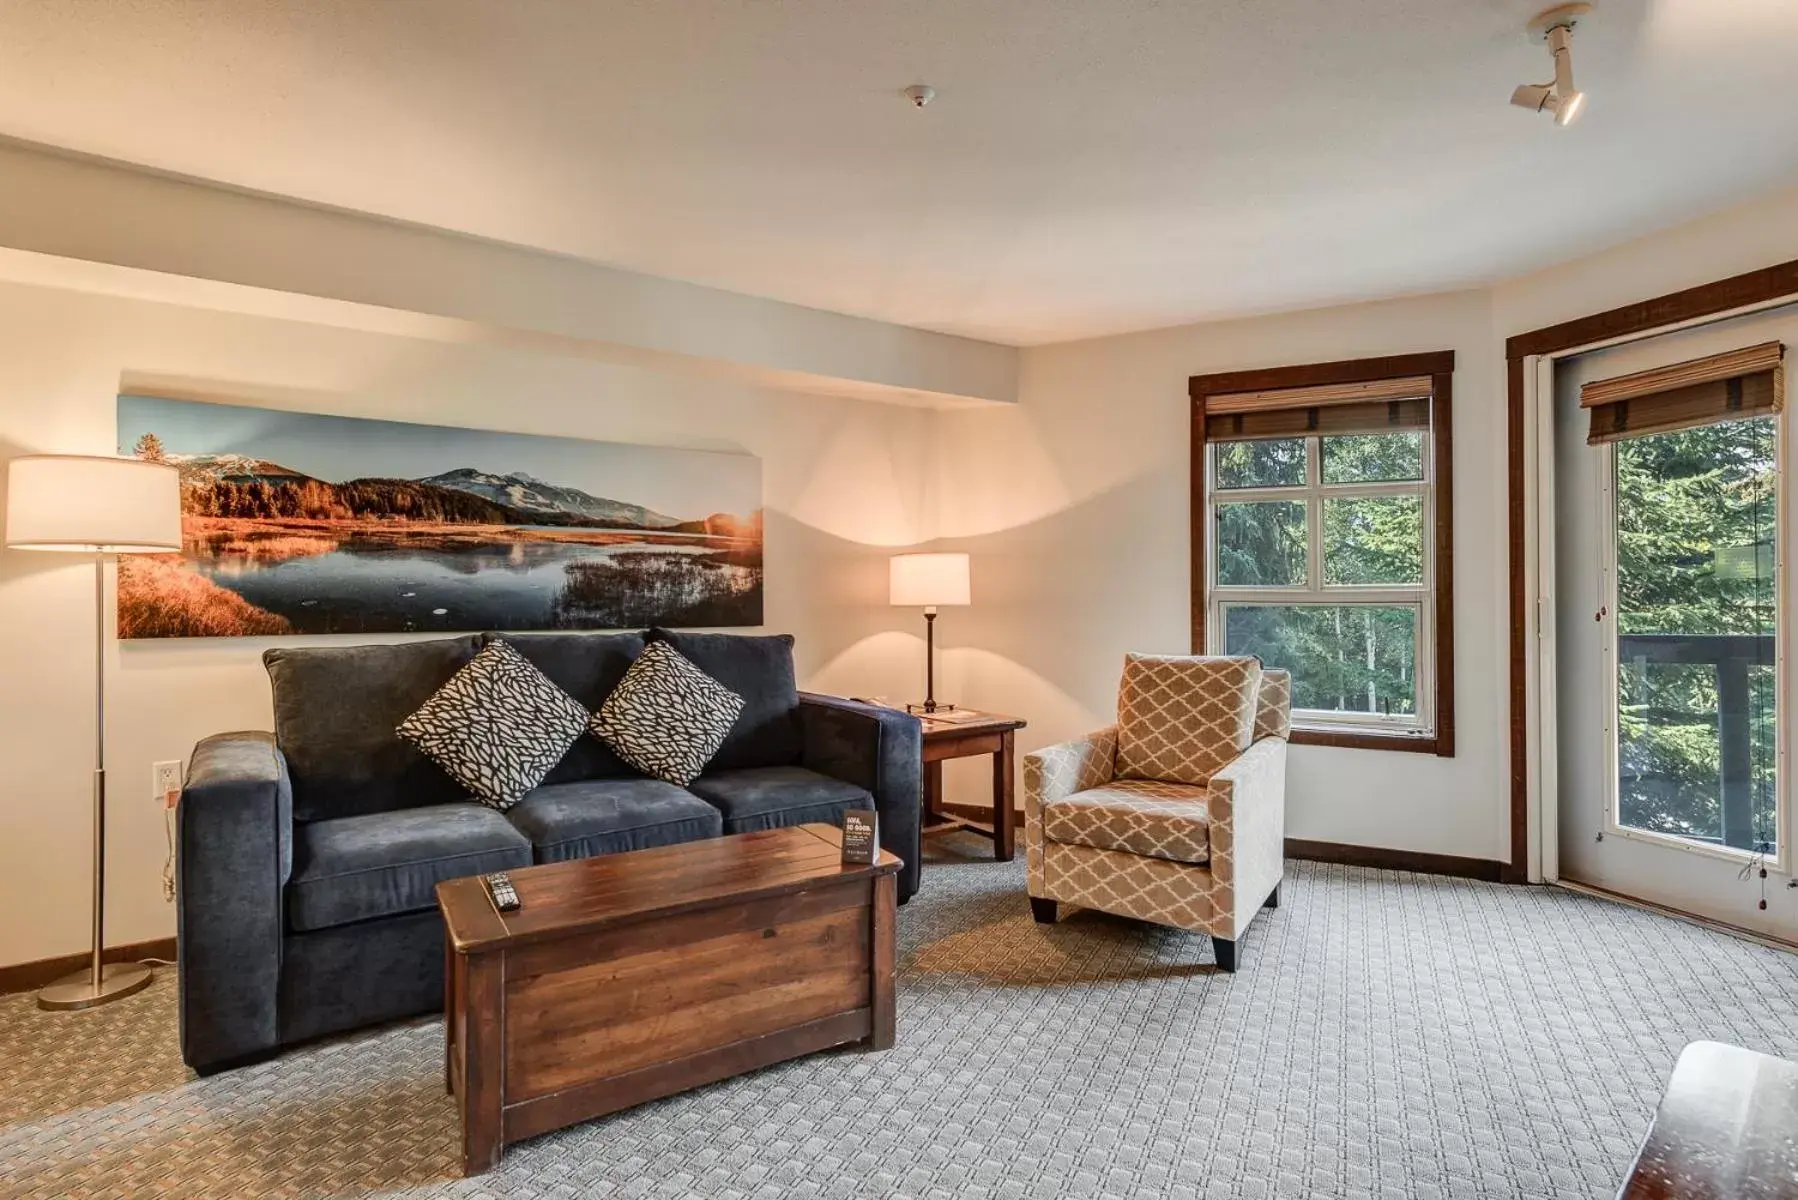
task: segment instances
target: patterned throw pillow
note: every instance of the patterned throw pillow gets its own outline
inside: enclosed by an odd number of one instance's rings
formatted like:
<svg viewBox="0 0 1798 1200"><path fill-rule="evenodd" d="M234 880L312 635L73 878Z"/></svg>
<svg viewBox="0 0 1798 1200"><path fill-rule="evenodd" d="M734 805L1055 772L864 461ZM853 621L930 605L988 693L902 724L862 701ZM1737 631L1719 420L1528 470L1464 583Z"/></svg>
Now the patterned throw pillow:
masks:
<svg viewBox="0 0 1798 1200"><path fill-rule="evenodd" d="M556 766L587 725L588 712L506 642L494 641L483 649L397 727L396 733L428 756L481 801L501 811L511 808Z"/></svg>
<svg viewBox="0 0 1798 1200"><path fill-rule="evenodd" d="M1127 654L1119 695L1117 777L1207 786L1212 775L1247 749L1252 740L1262 673L1259 659L1246 656L1164 656Z"/></svg>
<svg viewBox="0 0 1798 1200"><path fill-rule="evenodd" d="M591 720L591 730L624 760L646 774L682 786L698 776L719 749L744 706L744 700L698 668L666 642L650 642Z"/></svg>

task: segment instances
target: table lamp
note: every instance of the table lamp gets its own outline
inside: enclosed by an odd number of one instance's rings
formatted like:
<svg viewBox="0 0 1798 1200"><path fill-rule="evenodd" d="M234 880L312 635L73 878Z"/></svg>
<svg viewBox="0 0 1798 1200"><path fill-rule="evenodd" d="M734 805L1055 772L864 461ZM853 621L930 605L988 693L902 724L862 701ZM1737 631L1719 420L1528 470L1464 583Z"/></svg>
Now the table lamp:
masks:
<svg viewBox="0 0 1798 1200"><path fill-rule="evenodd" d="M106 799L105 744L106 606L104 600L104 565L109 556L131 553L167 553L181 550L181 522L178 472L173 466L143 460L100 456L36 455L12 459L8 472L5 542L9 549L71 552L93 556L96 612L96 735L93 787L93 896L91 961L87 968L43 988L37 995L41 1009L77 1009L93 1007L138 992L153 979L150 969L140 964L103 964L104 930Z"/></svg>
<svg viewBox="0 0 1798 1200"><path fill-rule="evenodd" d="M927 713L953 709L954 705L937 703L934 698L934 627L938 606L964 606L970 604L970 580L969 557L966 553L918 553L894 556L890 561L890 603L895 606L923 607L927 634L926 696L922 705L907 705L908 711Z"/></svg>

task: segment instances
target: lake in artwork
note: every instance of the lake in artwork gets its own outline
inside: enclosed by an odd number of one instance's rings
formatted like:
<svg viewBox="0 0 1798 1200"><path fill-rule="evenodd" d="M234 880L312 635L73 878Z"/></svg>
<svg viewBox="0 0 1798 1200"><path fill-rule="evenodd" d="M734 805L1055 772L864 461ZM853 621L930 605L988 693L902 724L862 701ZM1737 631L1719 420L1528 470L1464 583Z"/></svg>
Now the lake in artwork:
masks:
<svg viewBox="0 0 1798 1200"><path fill-rule="evenodd" d="M120 453L172 463L181 473L184 547L180 555L128 556L120 560L118 618L121 638L264 636L290 634L758 625L762 619L762 536L760 462L753 457L316 415L146 397L119 397Z"/></svg>

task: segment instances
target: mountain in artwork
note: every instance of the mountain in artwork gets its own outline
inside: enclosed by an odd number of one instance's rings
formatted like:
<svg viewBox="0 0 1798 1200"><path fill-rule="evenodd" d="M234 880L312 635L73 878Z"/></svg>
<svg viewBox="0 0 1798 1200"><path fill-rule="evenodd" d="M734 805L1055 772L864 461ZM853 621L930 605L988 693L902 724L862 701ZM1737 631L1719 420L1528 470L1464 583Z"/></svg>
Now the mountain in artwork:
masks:
<svg viewBox="0 0 1798 1200"><path fill-rule="evenodd" d="M594 496L580 489L549 483L522 472L500 475L465 467L427 477L417 482L448 488L478 496L525 512L567 514L605 524L644 529L671 529L682 524L681 520L641 506Z"/></svg>

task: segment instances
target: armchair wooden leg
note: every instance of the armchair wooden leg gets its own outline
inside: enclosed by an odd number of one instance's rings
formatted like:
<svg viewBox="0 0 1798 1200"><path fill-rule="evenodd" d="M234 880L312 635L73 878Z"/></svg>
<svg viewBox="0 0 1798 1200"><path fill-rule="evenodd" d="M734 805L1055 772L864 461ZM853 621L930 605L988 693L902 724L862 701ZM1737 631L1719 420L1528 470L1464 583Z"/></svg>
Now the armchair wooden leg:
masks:
<svg viewBox="0 0 1798 1200"><path fill-rule="evenodd" d="M1235 973L1237 965L1237 943L1233 940L1220 938L1214 936L1212 940L1217 967L1221 972Z"/></svg>
<svg viewBox="0 0 1798 1200"><path fill-rule="evenodd" d="M1053 924L1057 921L1057 901L1033 896L1030 900L1031 910L1036 923Z"/></svg>
<svg viewBox="0 0 1798 1200"><path fill-rule="evenodd" d="M1264 908L1275 909L1279 908L1280 894L1280 885L1277 883L1268 896L1264 903Z"/></svg>

